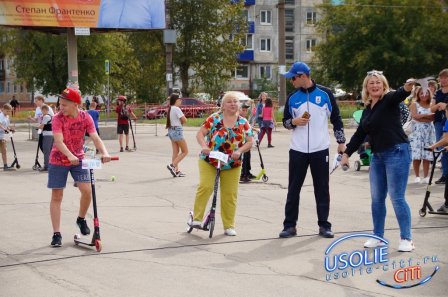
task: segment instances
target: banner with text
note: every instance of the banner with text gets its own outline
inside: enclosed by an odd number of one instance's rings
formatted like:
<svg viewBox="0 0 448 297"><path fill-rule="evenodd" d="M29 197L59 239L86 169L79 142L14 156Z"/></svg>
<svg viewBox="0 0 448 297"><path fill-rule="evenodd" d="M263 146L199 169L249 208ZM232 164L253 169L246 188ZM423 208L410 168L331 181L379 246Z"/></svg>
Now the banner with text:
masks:
<svg viewBox="0 0 448 297"><path fill-rule="evenodd" d="M0 3L0 25L17 26L69 27L109 28L124 29L165 29L165 0L134 0L130 1L124 0L15 0L2 0Z"/></svg>

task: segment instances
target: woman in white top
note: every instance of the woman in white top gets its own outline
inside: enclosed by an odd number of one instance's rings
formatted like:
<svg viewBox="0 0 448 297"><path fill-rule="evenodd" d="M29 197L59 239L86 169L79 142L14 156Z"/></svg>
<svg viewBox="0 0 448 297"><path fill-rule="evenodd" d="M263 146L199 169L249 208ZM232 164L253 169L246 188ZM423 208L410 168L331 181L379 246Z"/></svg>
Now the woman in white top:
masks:
<svg viewBox="0 0 448 297"><path fill-rule="evenodd" d="M412 133L409 138L412 150L413 167L415 175L414 183L423 183L427 184L429 181L429 169L430 163L433 159L432 153L423 149L430 146L436 141L435 130L433 123L434 115L430 109L430 105L432 96L432 92L428 89L424 91L421 86L415 87L415 102L411 104L410 109L413 121L413 128ZM420 179L420 166L423 162L423 172L424 178Z"/></svg>
<svg viewBox="0 0 448 297"><path fill-rule="evenodd" d="M183 129L182 125L186 123L186 118L182 111L179 107L182 102L178 94L172 94L169 98L170 102L170 106L167 113L167 120L166 127L168 130L168 135L171 141L173 153L172 154L172 160L171 164L167 165L168 169L174 177L183 177L186 175L179 170L179 164L185 157L188 153L188 147L183 135Z"/></svg>

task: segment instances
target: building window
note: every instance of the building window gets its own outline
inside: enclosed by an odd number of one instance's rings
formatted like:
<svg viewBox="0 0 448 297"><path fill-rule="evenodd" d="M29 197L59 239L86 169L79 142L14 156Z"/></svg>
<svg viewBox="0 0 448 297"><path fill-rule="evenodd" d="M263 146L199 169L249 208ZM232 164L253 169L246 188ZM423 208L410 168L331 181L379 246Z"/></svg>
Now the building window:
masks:
<svg viewBox="0 0 448 297"><path fill-rule="evenodd" d="M260 51L265 52L270 52L271 50L271 39L269 38L264 38L260 39Z"/></svg>
<svg viewBox="0 0 448 297"><path fill-rule="evenodd" d="M271 79L272 76L271 71L271 67L270 65L266 65L264 66L259 66L259 77L262 78Z"/></svg>
<svg viewBox="0 0 448 297"><path fill-rule="evenodd" d="M238 79L248 79L249 77L249 66L247 65L241 65L237 67L235 71L235 78Z"/></svg>
<svg viewBox="0 0 448 297"><path fill-rule="evenodd" d="M244 41L243 39L243 44L245 47L245 49L252 50L253 48L253 35L251 34L246 34L246 37Z"/></svg>
<svg viewBox="0 0 448 297"><path fill-rule="evenodd" d="M7 88L6 93L10 93L10 82L7 82Z"/></svg>
<svg viewBox="0 0 448 297"><path fill-rule="evenodd" d="M307 14L306 24L309 25L315 25L316 23L317 17L316 19L317 15L315 11L308 11Z"/></svg>
<svg viewBox="0 0 448 297"><path fill-rule="evenodd" d="M0 61L0 71L4 69L4 61L2 58Z"/></svg>
<svg viewBox="0 0 448 297"><path fill-rule="evenodd" d="M13 85L13 93L17 93L17 86L15 82Z"/></svg>
<svg viewBox="0 0 448 297"><path fill-rule="evenodd" d="M307 53L311 53L315 51L314 50L316 45L316 39L307 39L306 42L306 51Z"/></svg>
<svg viewBox="0 0 448 297"><path fill-rule="evenodd" d="M0 93L3 93L4 91L4 81L0 81Z"/></svg>
<svg viewBox="0 0 448 297"><path fill-rule="evenodd" d="M271 11L269 10L261 10L260 13L260 24L265 25L270 25L272 23L271 16Z"/></svg>
<svg viewBox="0 0 448 297"><path fill-rule="evenodd" d="M285 9L285 31L288 32L294 32L294 22L295 18L294 13L294 9Z"/></svg>
<svg viewBox="0 0 448 297"><path fill-rule="evenodd" d="M285 39L285 59L289 59L293 60L294 58L294 36L286 36Z"/></svg>
<svg viewBox="0 0 448 297"><path fill-rule="evenodd" d="M23 84L20 84L20 93L24 93L24 89Z"/></svg>
<svg viewBox="0 0 448 297"><path fill-rule="evenodd" d="M295 0L285 0L285 4L290 5L295 5Z"/></svg>
<svg viewBox="0 0 448 297"><path fill-rule="evenodd" d="M249 11L246 9L242 11L243 16L246 22L249 21Z"/></svg>

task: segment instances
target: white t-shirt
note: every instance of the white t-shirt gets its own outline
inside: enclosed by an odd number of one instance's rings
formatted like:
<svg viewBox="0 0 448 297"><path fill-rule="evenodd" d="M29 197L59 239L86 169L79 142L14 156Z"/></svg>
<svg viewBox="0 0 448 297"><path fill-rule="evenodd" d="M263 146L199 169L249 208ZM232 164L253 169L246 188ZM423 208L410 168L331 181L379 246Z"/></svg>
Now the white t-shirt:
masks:
<svg viewBox="0 0 448 297"><path fill-rule="evenodd" d="M43 114L40 107L36 107L34 118L36 119L38 123L41 123ZM49 115L54 116L54 113L51 107L49 105Z"/></svg>
<svg viewBox="0 0 448 297"><path fill-rule="evenodd" d="M5 128L9 127L10 123L9 117L7 116L2 112L0 112L0 125L3 127L3 128L1 128L0 129L0 140L3 139L5 139L5 133L4 128Z"/></svg>
<svg viewBox="0 0 448 297"><path fill-rule="evenodd" d="M51 117L48 113L46 116L45 114L42 118L41 124L46 124L52 120L52 115ZM52 131L47 131L43 130L42 133L43 136L51 136L53 135Z"/></svg>
<svg viewBox="0 0 448 297"><path fill-rule="evenodd" d="M177 126L182 127L182 122L181 124L180 118L184 116L183 112L182 111L179 107L173 105L172 107L171 105L170 116L169 114L170 118L171 127L175 127Z"/></svg>

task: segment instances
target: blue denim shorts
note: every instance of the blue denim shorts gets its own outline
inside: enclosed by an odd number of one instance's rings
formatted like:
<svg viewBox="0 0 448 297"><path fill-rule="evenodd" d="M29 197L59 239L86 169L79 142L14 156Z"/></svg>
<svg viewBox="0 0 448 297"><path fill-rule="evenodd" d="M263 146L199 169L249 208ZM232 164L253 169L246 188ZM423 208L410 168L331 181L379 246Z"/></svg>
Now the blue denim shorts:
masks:
<svg viewBox="0 0 448 297"><path fill-rule="evenodd" d="M170 140L175 141L180 141L184 139L183 134L183 127L175 126L177 127L172 127L168 129L168 135L170 139Z"/></svg>
<svg viewBox="0 0 448 297"><path fill-rule="evenodd" d="M75 182L82 183L90 182L90 175L88 169L82 169L82 164L74 166L65 166L49 164L48 173L48 182L47 187L51 189L62 189L66 187L67 179L69 171L72 177Z"/></svg>

